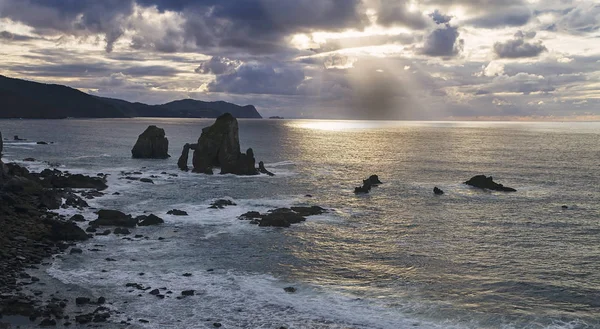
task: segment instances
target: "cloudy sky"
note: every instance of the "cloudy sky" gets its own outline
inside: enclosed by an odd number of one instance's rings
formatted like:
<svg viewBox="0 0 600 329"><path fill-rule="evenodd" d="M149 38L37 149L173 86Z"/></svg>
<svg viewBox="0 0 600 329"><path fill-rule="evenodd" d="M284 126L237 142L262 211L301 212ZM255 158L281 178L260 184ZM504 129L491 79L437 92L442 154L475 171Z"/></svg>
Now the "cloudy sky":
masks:
<svg viewBox="0 0 600 329"><path fill-rule="evenodd" d="M314 118L425 119L526 119L531 120L600 119L600 3L593 0L8 0L0 0L0 74L12 77L63 84L97 95L155 104L183 98L232 101L241 104L254 104L263 115Z"/></svg>

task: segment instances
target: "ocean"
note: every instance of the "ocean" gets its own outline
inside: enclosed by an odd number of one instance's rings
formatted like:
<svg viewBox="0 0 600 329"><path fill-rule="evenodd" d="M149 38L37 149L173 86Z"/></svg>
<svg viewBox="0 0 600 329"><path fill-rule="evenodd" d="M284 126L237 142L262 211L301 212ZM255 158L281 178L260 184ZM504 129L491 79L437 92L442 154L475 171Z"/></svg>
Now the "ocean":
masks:
<svg viewBox="0 0 600 329"><path fill-rule="evenodd" d="M15 161L37 171L52 165L71 172L109 174L107 196L88 201L93 208L118 210L135 215L154 213L166 221L162 226L136 228L133 233L149 237L125 239L116 235L98 236L80 245L84 254L58 256L42 270L48 279L71 289L105 297L125 318L144 319L149 323L134 322L133 328L211 328L216 321L227 328L600 328L600 123L406 122L303 120L239 120L242 151L252 146L256 158L277 176L204 175L178 171L176 163L184 143L193 143L213 119L143 119L0 120L0 130L5 138L4 162ZM237 219L240 214L253 210L261 211L295 205L318 205L331 210L288 228L262 228ZM166 130L171 158L166 160L132 160L130 151L139 135L151 123ZM462 183L477 174L493 175L495 181L517 189L517 193L493 192L470 187ZM128 281L175 292L162 299L124 287ZM366 195L355 195L352 190L373 173L384 183ZM154 184L125 180L121 172L143 172L137 177L153 177ZM208 209L215 199L230 199L238 205L221 209ZM96 218L92 208L81 212L71 209L60 211L68 215L82 213L88 221ZM196 290L195 296L179 299L174 297L187 288ZM173 208L189 212L189 216L166 215ZM440 197L433 194L434 185L445 191ZM297 289L293 294L283 290L290 286ZM11 141L14 134L27 141ZM21 162L28 157L36 158L36 162ZM53 142L39 146L35 141Z"/></svg>

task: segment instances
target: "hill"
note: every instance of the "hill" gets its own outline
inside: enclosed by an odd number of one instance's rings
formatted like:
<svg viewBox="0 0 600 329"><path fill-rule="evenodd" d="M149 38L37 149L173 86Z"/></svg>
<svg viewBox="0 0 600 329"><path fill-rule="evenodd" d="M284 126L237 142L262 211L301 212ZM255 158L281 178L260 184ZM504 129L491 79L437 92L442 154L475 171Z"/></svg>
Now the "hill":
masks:
<svg viewBox="0 0 600 329"><path fill-rule="evenodd" d="M55 119L71 117L78 118L111 118L134 117L171 117L194 118L215 118L224 113L228 112L238 118L262 118L254 106L250 105L242 106L222 101L210 102L188 99L175 101L160 105L150 105L138 102L134 103L123 100L94 96L66 86L53 84L46 84L11 78L0 75L0 103L4 105L0 106L0 118L26 118Z"/></svg>

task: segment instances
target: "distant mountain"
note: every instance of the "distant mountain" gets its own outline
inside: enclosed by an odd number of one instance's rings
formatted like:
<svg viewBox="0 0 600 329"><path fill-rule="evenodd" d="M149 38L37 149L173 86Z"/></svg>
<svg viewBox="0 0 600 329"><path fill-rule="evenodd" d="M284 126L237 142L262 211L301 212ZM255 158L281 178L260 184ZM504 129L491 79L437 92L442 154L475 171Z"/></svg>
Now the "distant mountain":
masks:
<svg viewBox="0 0 600 329"><path fill-rule="evenodd" d="M228 112L237 118L262 118L254 106L250 105L242 106L222 101L212 102L206 102L189 99L175 101L160 105L150 105L137 102L133 103L118 99L106 98L90 95L69 87L60 85L38 83L24 80L10 78L0 75L0 118L30 118L51 119L72 117L83 118L110 118L133 117L172 117L195 118L215 118L224 113Z"/></svg>

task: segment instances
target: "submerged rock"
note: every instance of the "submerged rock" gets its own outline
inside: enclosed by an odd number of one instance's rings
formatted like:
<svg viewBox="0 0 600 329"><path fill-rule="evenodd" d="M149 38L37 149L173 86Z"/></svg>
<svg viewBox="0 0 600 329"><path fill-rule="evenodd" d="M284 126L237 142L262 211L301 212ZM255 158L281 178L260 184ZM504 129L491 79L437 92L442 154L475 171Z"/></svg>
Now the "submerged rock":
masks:
<svg viewBox="0 0 600 329"><path fill-rule="evenodd" d="M251 224L256 224L263 227L267 226L280 227L288 227L294 224L306 221L306 216L318 215L327 212L327 210L321 207L317 206L306 207L302 206L286 208L279 208L268 211L266 214L262 214L256 211L250 211L239 216L238 219L243 220L248 220Z"/></svg>
<svg viewBox="0 0 600 329"><path fill-rule="evenodd" d="M164 129L158 127L154 125L150 125L142 134L140 134L136 143L131 151L133 158L144 158L165 159L169 157L168 152L168 139L166 138Z"/></svg>
<svg viewBox="0 0 600 329"><path fill-rule="evenodd" d="M138 225L141 226L147 226L158 225L164 223L163 219L153 214L151 214L147 216L144 215L136 217L136 220L138 220Z"/></svg>
<svg viewBox="0 0 600 329"><path fill-rule="evenodd" d="M434 187L433 191L435 195L443 195L444 193L445 192L437 187Z"/></svg>
<svg viewBox="0 0 600 329"><path fill-rule="evenodd" d="M246 154L240 153L239 133L238 122L231 114L227 113L218 117L214 124L203 129L193 156L193 172L212 174L212 167L221 167L221 174L252 175L257 175L258 171L255 167L255 161L252 149L248 149Z"/></svg>
<svg viewBox="0 0 600 329"><path fill-rule="evenodd" d="M99 210L98 213L98 219L89 223L93 226L116 226L127 227L131 228L135 227L137 223L137 219L131 217L131 215L127 215L119 211L113 210Z"/></svg>
<svg viewBox="0 0 600 329"><path fill-rule="evenodd" d="M234 206L238 205L230 200L224 199L220 199L218 200L217 200L212 203L211 204L209 208L214 209L223 209L227 206Z"/></svg>
<svg viewBox="0 0 600 329"><path fill-rule="evenodd" d="M475 187L492 190L498 191L511 192L516 192L516 189L504 186L493 181L492 176L487 177L484 175L476 175L464 183L466 184Z"/></svg>
<svg viewBox="0 0 600 329"><path fill-rule="evenodd" d="M188 216L188 213L184 211L176 209L174 209L167 212L168 215L181 216Z"/></svg>

